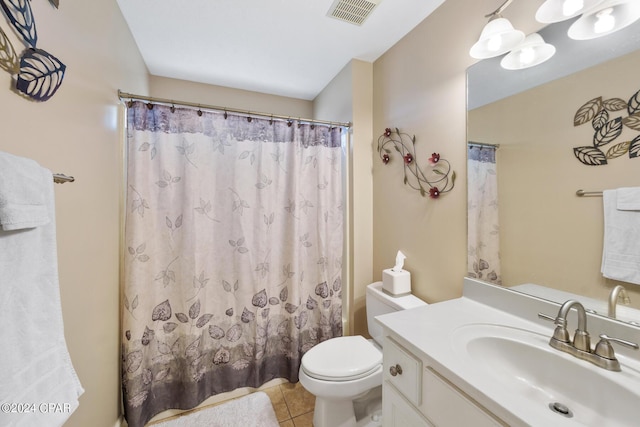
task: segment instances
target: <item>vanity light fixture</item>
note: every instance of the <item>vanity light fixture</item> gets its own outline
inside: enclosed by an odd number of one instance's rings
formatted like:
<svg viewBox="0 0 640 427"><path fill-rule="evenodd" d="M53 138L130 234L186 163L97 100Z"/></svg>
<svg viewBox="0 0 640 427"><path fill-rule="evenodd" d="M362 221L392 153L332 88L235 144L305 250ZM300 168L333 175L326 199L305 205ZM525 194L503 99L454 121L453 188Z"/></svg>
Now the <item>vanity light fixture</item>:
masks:
<svg viewBox="0 0 640 427"><path fill-rule="evenodd" d="M604 1L602 0L546 0L538 9L535 16L536 20L541 23L551 23L560 22L575 17L593 8Z"/></svg>
<svg viewBox="0 0 640 427"><path fill-rule="evenodd" d="M572 24L568 31L568 35L571 39L578 40L586 40L604 36L624 28L640 19L640 0L606 0L586 12L577 20Z"/></svg>
<svg viewBox="0 0 640 427"><path fill-rule="evenodd" d="M546 43L542 37L537 33L533 33L528 35L522 43L515 48L501 60L500 64L504 69L511 70L520 70L538 65L550 59L555 53L556 49L553 45Z"/></svg>
<svg viewBox="0 0 640 427"><path fill-rule="evenodd" d="M485 16L489 21L482 30L479 40L472 46L469 53L472 58L479 59L485 59L499 56L511 50L521 43L525 38L525 34L521 31L515 29L509 21L501 16L502 12L513 0L506 0L497 10Z"/></svg>

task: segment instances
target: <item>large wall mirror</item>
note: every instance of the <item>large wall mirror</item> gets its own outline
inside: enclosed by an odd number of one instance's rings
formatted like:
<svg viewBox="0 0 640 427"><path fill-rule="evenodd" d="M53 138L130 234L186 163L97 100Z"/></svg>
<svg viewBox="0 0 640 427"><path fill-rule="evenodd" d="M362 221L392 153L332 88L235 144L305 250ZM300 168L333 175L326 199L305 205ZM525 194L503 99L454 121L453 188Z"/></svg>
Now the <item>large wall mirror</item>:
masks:
<svg viewBox="0 0 640 427"><path fill-rule="evenodd" d="M563 303L566 292L599 302L597 313L606 315L606 301L612 289L622 283L632 301L628 307L619 306L618 314L632 308L640 310L640 286L606 279L600 273L603 245L603 200L601 196L578 197L576 190L594 191L640 186L640 158L630 158L628 154L608 159L607 165L587 166L574 156L574 148L591 145L594 137L593 124L573 125L576 112L590 100L601 97L603 101L619 98L627 101L640 90L640 21L616 33L594 40L574 41L566 37L570 21L549 25L538 32L550 43L556 45L557 53L551 60L532 68L516 71L502 70L499 57L478 62L468 69L468 109L467 132L470 148L469 177L479 173L472 169L472 159L490 161L495 156L495 169L484 170L476 185L469 183L469 235L478 233L477 217L483 221L497 213L496 223L485 226L486 240L469 246L470 276L526 292L536 290L525 284L535 284L554 289L545 296ZM603 151L622 141L630 141L640 135L640 131L624 127L622 134ZM499 253L499 268L495 269L493 256L478 256L479 247ZM625 110L610 113L610 119L629 115ZM479 180L493 181L495 190ZM485 201L475 198L481 194ZM498 146L494 153L491 146Z"/></svg>

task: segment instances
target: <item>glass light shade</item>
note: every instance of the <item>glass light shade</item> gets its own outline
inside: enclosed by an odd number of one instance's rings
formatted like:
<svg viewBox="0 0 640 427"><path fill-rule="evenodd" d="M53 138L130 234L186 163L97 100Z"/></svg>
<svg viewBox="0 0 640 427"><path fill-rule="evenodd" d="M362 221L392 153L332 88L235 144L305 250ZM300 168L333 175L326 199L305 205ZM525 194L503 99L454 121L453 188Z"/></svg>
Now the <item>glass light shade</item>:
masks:
<svg viewBox="0 0 640 427"><path fill-rule="evenodd" d="M555 53L556 49L553 45L546 43L538 33L532 33L526 37L524 41L503 58L500 63L502 67L508 70L520 70L538 65L550 59Z"/></svg>
<svg viewBox="0 0 640 427"><path fill-rule="evenodd" d="M545 23L551 23L560 22L577 16L589 10L603 2L603 0L546 0L537 10L535 17L538 22Z"/></svg>
<svg viewBox="0 0 640 427"><path fill-rule="evenodd" d="M590 10L572 24L568 31L568 35L571 39L580 40L586 40L604 36L619 30L631 24L640 19L640 0L606 0Z"/></svg>
<svg viewBox="0 0 640 427"><path fill-rule="evenodd" d="M504 54L512 49L524 40L525 36L523 32L514 29L511 23L506 19L501 17L490 20L483 29L479 39L472 47L469 52L471 57L478 59L483 59L495 57Z"/></svg>

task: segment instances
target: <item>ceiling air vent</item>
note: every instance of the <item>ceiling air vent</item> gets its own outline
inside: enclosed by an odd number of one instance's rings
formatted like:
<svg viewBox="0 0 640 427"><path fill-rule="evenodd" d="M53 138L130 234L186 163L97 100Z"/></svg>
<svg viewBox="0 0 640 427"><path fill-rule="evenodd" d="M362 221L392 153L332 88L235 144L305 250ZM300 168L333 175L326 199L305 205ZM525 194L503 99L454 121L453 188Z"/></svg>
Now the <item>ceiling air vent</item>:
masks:
<svg viewBox="0 0 640 427"><path fill-rule="evenodd" d="M373 10L381 0L335 0L331 6L327 15L328 16L341 20L357 25L361 25L366 20Z"/></svg>

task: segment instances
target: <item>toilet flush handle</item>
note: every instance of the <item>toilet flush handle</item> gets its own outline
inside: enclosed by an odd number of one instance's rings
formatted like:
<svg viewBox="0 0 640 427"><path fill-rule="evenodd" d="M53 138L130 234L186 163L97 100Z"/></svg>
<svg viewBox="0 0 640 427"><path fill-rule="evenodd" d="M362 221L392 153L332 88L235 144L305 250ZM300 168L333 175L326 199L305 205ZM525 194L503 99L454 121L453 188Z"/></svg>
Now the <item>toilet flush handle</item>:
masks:
<svg viewBox="0 0 640 427"><path fill-rule="evenodd" d="M396 366L391 366L389 370L391 375L392 376L394 377L402 374L402 369L400 365L398 364L394 365Z"/></svg>

